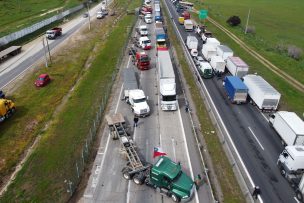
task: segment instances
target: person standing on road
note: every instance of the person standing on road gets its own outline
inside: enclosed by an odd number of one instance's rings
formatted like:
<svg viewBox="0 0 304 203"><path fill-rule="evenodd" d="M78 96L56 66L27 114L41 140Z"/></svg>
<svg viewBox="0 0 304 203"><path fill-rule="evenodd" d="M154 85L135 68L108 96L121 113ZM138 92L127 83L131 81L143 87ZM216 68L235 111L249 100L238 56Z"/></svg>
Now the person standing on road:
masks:
<svg viewBox="0 0 304 203"><path fill-rule="evenodd" d="M134 122L134 123L133 127L137 127L139 119L138 116L135 115L133 120Z"/></svg>
<svg viewBox="0 0 304 203"><path fill-rule="evenodd" d="M202 184L202 179L200 174L198 174L194 182L195 182L196 187L197 191Z"/></svg>
<svg viewBox="0 0 304 203"><path fill-rule="evenodd" d="M257 196L261 194L261 190L260 190L259 186L255 186L254 188L254 192L253 190L252 196L256 199L258 198L259 197Z"/></svg>

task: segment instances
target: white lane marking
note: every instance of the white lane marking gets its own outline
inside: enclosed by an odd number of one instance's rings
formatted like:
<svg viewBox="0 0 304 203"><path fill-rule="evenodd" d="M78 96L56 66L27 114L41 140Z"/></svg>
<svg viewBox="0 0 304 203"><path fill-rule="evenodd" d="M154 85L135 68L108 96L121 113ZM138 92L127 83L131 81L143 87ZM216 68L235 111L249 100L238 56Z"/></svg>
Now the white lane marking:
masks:
<svg viewBox="0 0 304 203"><path fill-rule="evenodd" d="M264 150L264 148L254 133L250 127L248 127L248 128L258 143L263 150Z"/></svg>
<svg viewBox="0 0 304 203"><path fill-rule="evenodd" d="M300 202L295 196L294 198L297 203L301 203Z"/></svg>
<svg viewBox="0 0 304 203"><path fill-rule="evenodd" d="M267 122L269 122L268 118L262 113L264 112L259 111L263 117Z"/></svg>
<svg viewBox="0 0 304 203"><path fill-rule="evenodd" d="M176 152L174 142L175 142L173 137L171 138L173 151L174 157L174 161L177 162L176 156Z"/></svg>
<svg viewBox="0 0 304 203"><path fill-rule="evenodd" d="M192 179L194 180L194 176L192 167L190 159L189 151L188 149L187 142L185 134L185 132L183 124L181 114L179 106L177 110L178 112L179 117L181 128L182 128L182 132L183 138L185 142L184 142L186 150L187 160L188 158L188 164L189 166ZM196 202L200 203L199 202L198 196L197 194L197 190L195 190L195 198Z"/></svg>

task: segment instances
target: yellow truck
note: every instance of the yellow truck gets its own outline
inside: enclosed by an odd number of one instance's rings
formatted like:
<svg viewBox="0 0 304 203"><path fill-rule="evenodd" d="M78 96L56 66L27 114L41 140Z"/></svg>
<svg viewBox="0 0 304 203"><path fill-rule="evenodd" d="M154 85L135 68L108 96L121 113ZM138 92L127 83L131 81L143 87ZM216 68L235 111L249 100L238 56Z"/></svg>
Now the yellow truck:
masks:
<svg viewBox="0 0 304 203"><path fill-rule="evenodd" d="M179 24L183 25L184 23L184 19L185 21L184 17L179 17L178 20Z"/></svg>
<svg viewBox="0 0 304 203"><path fill-rule="evenodd" d="M15 111L15 105L11 100L5 99L0 99L0 122L2 122L6 119L10 117Z"/></svg>

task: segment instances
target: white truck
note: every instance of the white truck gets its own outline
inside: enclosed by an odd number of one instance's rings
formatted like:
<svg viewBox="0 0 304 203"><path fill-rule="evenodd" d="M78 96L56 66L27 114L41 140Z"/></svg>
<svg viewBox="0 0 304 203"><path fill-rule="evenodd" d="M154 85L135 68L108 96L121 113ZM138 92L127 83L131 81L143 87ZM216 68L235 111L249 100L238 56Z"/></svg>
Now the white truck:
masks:
<svg viewBox="0 0 304 203"><path fill-rule="evenodd" d="M233 52L228 46L224 45L218 45L216 49L217 51L217 55L222 57L222 58L225 62L229 56L230 57L233 56Z"/></svg>
<svg viewBox="0 0 304 203"><path fill-rule="evenodd" d="M252 74L250 74L243 77L243 81L246 86L247 86L249 90L248 93L251 99L251 103L258 106L259 109L263 111L266 110L276 110L278 106L280 100L281 94L275 89L266 81L260 76Z"/></svg>
<svg viewBox="0 0 304 203"><path fill-rule="evenodd" d="M147 103L147 98L144 93L142 89L138 89L138 84L136 79L135 72L132 68L127 68L125 69L124 70L124 99L127 103L131 105L132 112L137 116L144 117L149 115L150 113L150 109L148 104Z"/></svg>
<svg viewBox="0 0 304 203"><path fill-rule="evenodd" d="M284 111L279 111L269 116L269 122L270 124L279 135L280 136L282 140L284 145L289 145L287 146L296 145L304 145L304 124L303 119L302 121L300 117L298 117L296 113L292 112Z"/></svg>
<svg viewBox="0 0 304 203"><path fill-rule="evenodd" d="M223 61L222 57L218 56L212 56L211 59L210 64L212 67L214 71L215 72L220 73L224 73L225 69L225 64L226 64L224 60Z"/></svg>
<svg viewBox="0 0 304 203"><path fill-rule="evenodd" d="M138 33L142 36L147 36L148 34L148 29L146 25L142 25L137 28Z"/></svg>
<svg viewBox="0 0 304 203"><path fill-rule="evenodd" d="M144 17L144 19L145 23L150 24L152 23L152 15L150 14L146 14Z"/></svg>
<svg viewBox="0 0 304 203"><path fill-rule="evenodd" d="M178 106L178 104L176 94L176 88L175 75L172 64L169 52L170 51L166 50L164 51L158 51L158 55L157 56L159 69L158 74L159 75L160 99L161 109L164 110L177 110Z"/></svg>
<svg viewBox="0 0 304 203"><path fill-rule="evenodd" d="M216 38L212 37L211 38L207 38L206 41L205 45L209 45L212 46L216 49L218 45L219 47L220 43Z"/></svg>
<svg viewBox="0 0 304 203"><path fill-rule="evenodd" d="M143 36L145 37L140 37L136 43L136 46L141 48L145 50L150 50L152 48L151 41L147 36Z"/></svg>
<svg viewBox="0 0 304 203"><path fill-rule="evenodd" d="M241 78L248 74L249 66L239 57L238 57L231 56L227 58L226 62L226 66L228 70L233 76L237 76Z"/></svg>
<svg viewBox="0 0 304 203"><path fill-rule="evenodd" d="M197 52L198 45L198 41L196 37L194 36L187 36L186 43L187 47L190 51L191 56L193 56L193 57L198 55L198 50Z"/></svg>
<svg viewBox="0 0 304 203"><path fill-rule="evenodd" d="M210 45L204 44L202 48L202 54L204 58L208 61L210 61L212 56L216 56L216 48L214 46Z"/></svg>
<svg viewBox="0 0 304 203"><path fill-rule="evenodd" d="M184 20L184 26L186 31L188 31L192 32L194 28L194 26L192 20L188 19L186 20Z"/></svg>
<svg viewBox="0 0 304 203"><path fill-rule="evenodd" d="M297 199L301 202L303 202L304 186L304 179L303 175L304 167L304 146L286 146L282 153L279 156L277 163L282 175L285 177L295 190Z"/></svg>

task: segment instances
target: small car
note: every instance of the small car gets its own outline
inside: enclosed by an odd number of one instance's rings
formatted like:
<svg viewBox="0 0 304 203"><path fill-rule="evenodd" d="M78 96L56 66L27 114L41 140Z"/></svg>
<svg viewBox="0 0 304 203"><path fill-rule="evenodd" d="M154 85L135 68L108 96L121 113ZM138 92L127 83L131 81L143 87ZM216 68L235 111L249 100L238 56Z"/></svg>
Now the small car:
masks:
<svg viewBox="0 0 304 203"><path fill-rule="evenodd" d="M193 60L196 66L199 66L200 64L200 62L204 62L205 61L202 56L196 56L198 57L194 57Z"/></svg>
<svg viewBox="0 0 304 203"><path fill-rule="evenodd" d="M35 82L35 86L38 87L42 87L48 84L50 81L51 80L48 74L41 74Z"/></svg>
<svg viewBox="0 0 304 203"><path fill-rule="evenodd" d="M5 97L5 95L3 91L1 89L0 92L0 99L4 99Z"/></svg>

